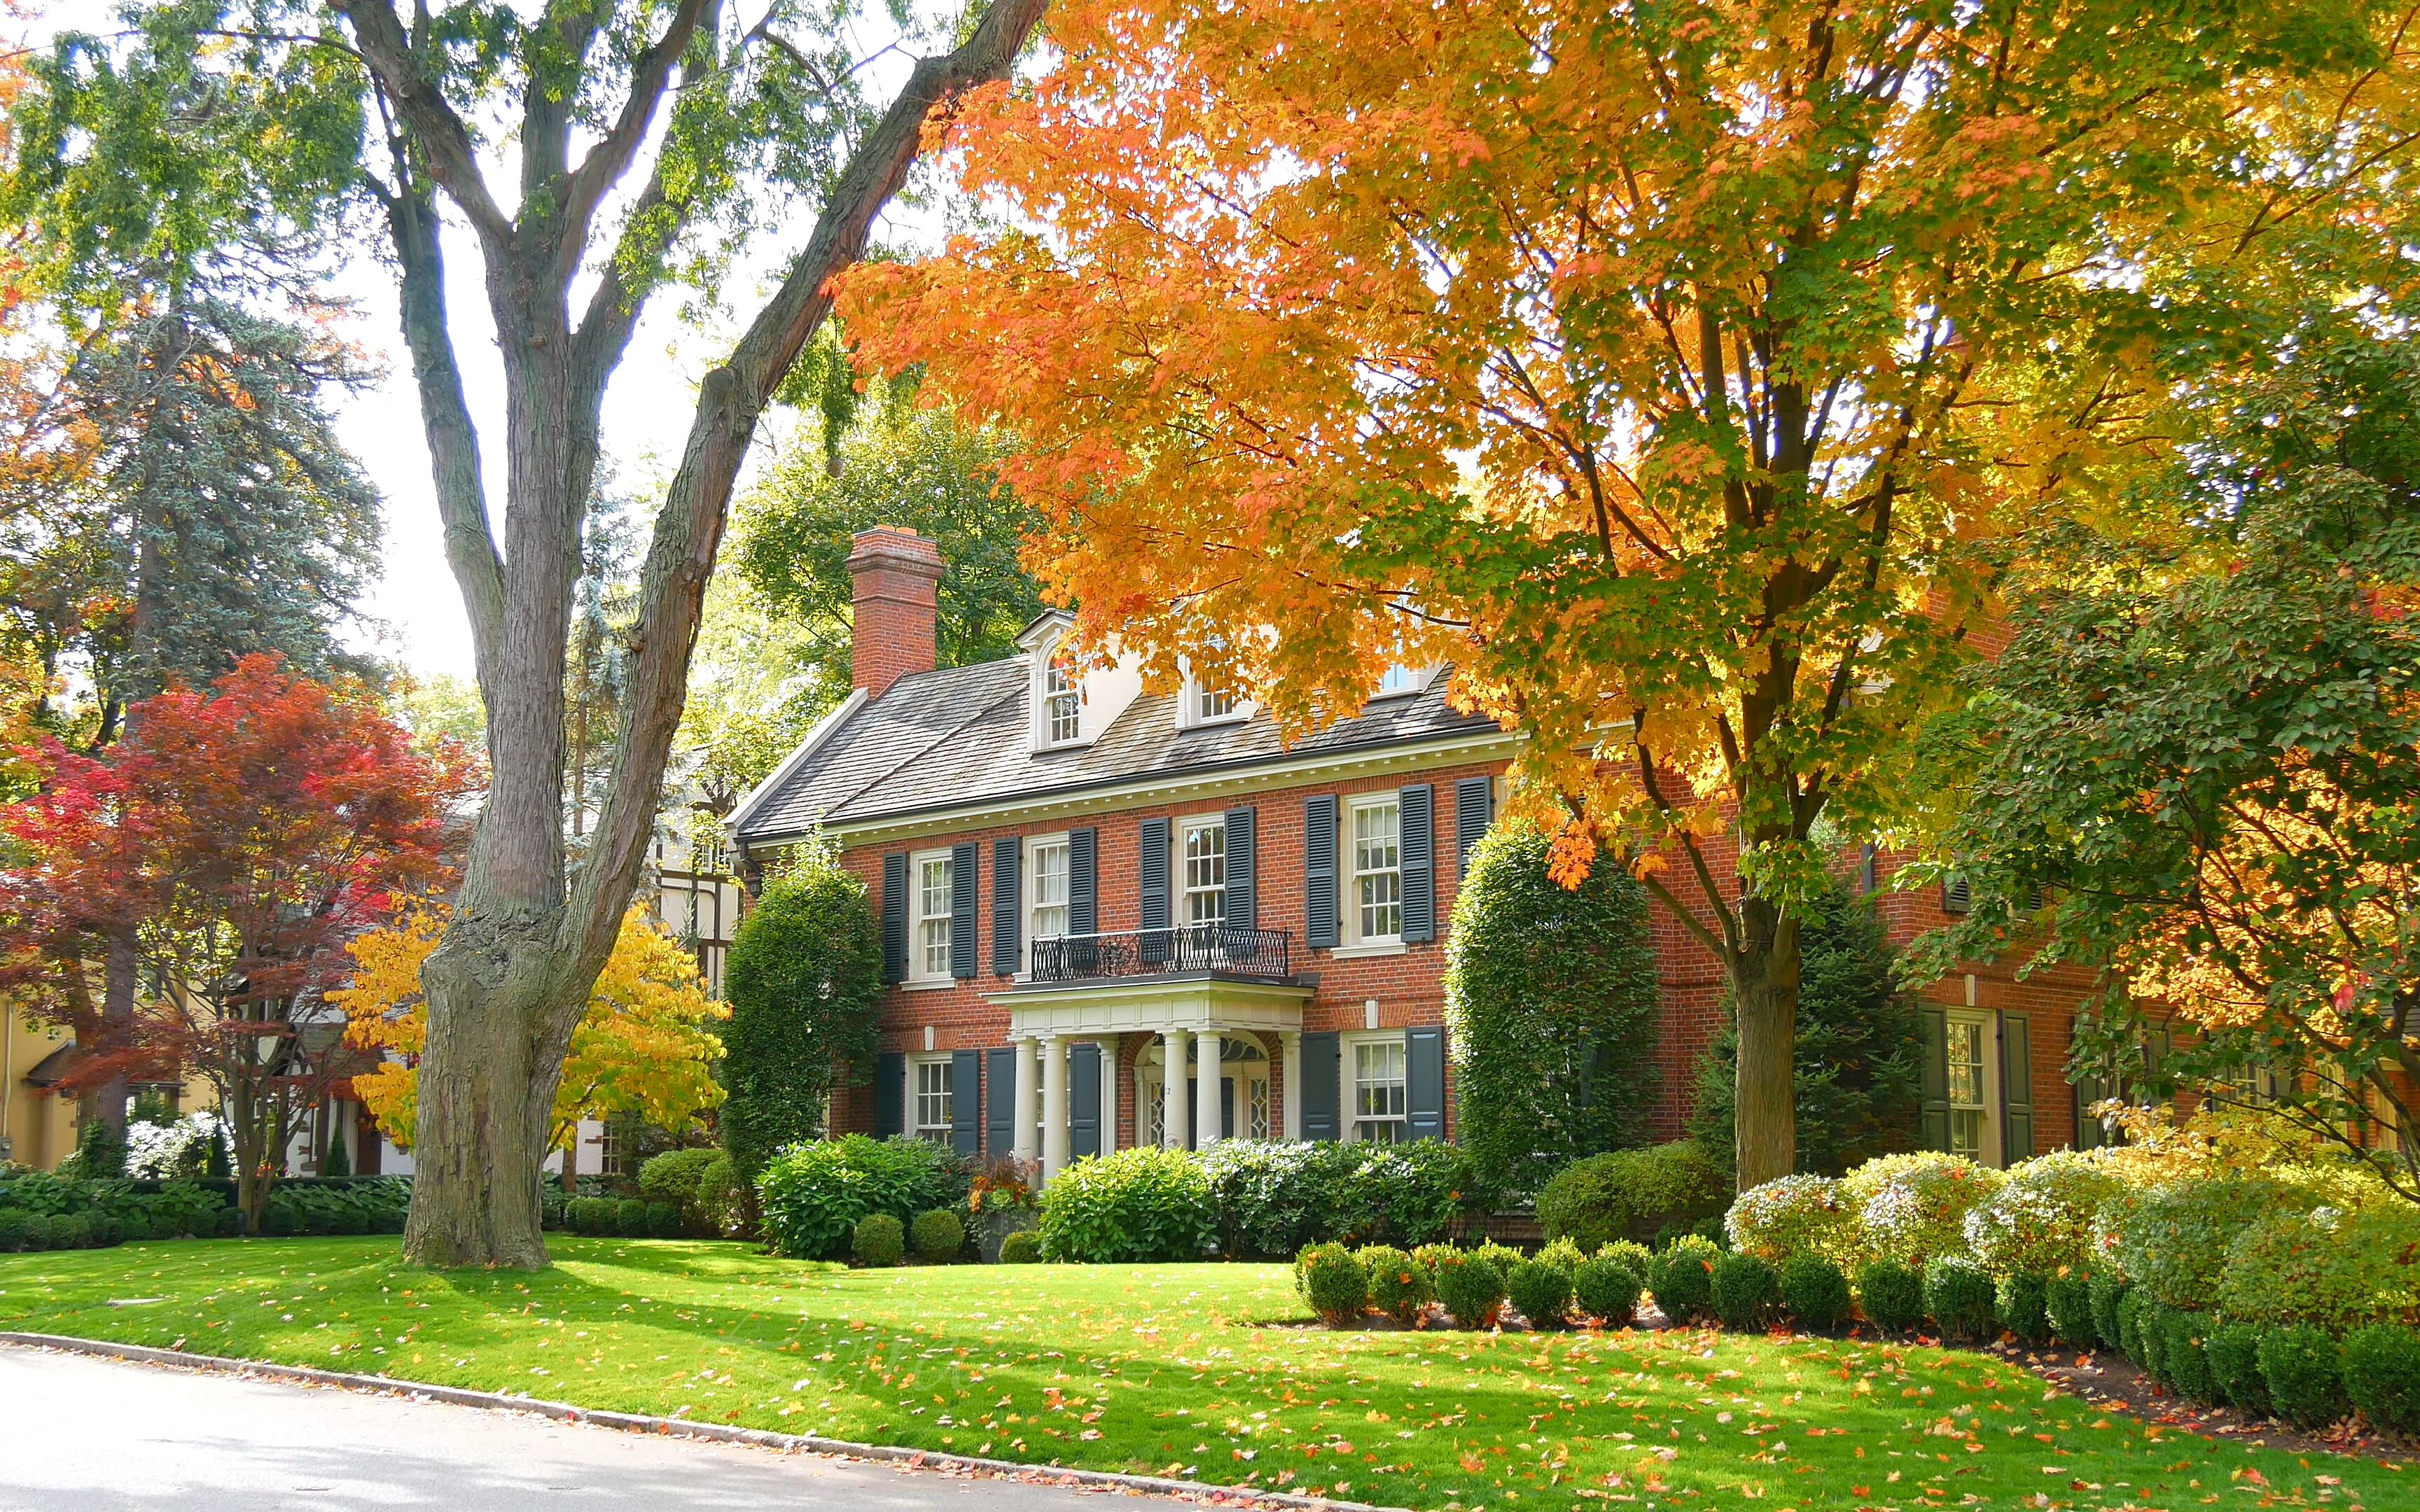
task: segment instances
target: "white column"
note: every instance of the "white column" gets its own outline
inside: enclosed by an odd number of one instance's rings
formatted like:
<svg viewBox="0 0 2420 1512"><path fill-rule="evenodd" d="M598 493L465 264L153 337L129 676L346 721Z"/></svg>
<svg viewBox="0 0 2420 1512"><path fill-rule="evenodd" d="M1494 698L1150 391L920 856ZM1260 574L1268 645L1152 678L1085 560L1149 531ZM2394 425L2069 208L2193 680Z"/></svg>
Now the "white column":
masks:
<svg viewBox="0 0 2420 1512"><path fill-rule="evenodd" d="M1184 1148L1187 1143L1187 1106L1185 1091L1187 1074L1187 1053L1190 1038L1189 1031L1176 1028L1163 1030L1163 1119L1164 1141L1169 1148Z"/></svg>
<svg viewBox="0 0 2420 1512"><path fill-rule="evenodd" d="M1097 1037L1101 1062L1099 1122L1101 1153L1106 1156L1117 1150L1117 1112L1119 1097L1119 1061L1120 1037L1114 1033Z"/></svg>
<svg viewBox="0 0 2420 1512"><path fill-rule="evenodd" d="M1039 1160L1036 1137L1038 1126L1037 1101L1038 1088L1036 1045L1032 1037L1016 1041L1016 1081L1011 1097L1011 1116L1013 1127L1013 1153L1021 1162L1032 1165Z"/></svg>
<svg viewBox="0 0 2420 1512"><path fill-rule="evenodd" d="M1299 1031L1280 1031L1282 1095L1282 1134L1285 1139L1299 1141L1302 1137L1301 1110L1302 1073L1301 1057L1301 1037Z"/></svg>
<svg viewBox="0 0 2420 1512"><path fill-rule="evenodd" d="M1067 1041L1054 1034L1041 1039L1043 1105L1043 1170L1046 1182L1065 1167L1069 1160L1068 1082Z"/></svg>
<svg viewBox="0 0 2420 1512"><path fill-rule="evenodd" d="M1223 1136L1222 1108L1220 1099L1222 1038L1216 1030L1201 1032L1197 1041L1198 1073L1195 1099L1197 1149L1205 1149Z"/></svg>

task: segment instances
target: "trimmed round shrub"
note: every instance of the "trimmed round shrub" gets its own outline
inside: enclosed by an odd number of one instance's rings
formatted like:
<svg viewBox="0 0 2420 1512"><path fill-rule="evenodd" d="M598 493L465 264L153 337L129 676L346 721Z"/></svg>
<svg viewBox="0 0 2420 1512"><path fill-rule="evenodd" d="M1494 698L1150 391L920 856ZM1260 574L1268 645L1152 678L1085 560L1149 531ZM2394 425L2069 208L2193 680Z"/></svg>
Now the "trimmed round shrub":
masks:
<svg viewBox="0 0 2420 1512"><path fill-rule="evenodd" d="M641 1167L636 1180L641 1196L649 1201L668 1203L688 1209L697 1203L701 1175L722 1152L712 1147L669 1149L647 1159Z"/></svg>
<svg viewBox="0 0 2420 1512"><path fill-rule="evenodd" d="M2053 1334L2048 1314L2047 1281L2040 1273L2019 1271L2002 1277L1995 1287L1995 1310L1999 1326L2024 1343L2037 1347L2048 1343Z"/></svg>
<svg viewBox="0 0 2420 1512"><path fill-rule="evenodd" d="M1332 1242L1306 1247L1296 1258L1295 1271L1298 1289L1311 1309L1331 1327L1342 1328L1356 1325L1370 1303L1369 1277L1361 1260L1342 1243Z"/></svg>
<svg viewBox="0 0 2420 1512"><path fill-rule="evenodd" d="M2326 1333L2311 1327L2281 1327L2263 1330L2256 1347L2259 1370L2275 1415L2298 1427L2316 1430L2339 1421L2347 1412L2340 1346Z"/></svg>
<svg viewBox="0 0 2420 1512"><path fill-rule="evenodd" d="M1710 1275L1711 1305L1717 1319L1729 1329L1746 1331L1770 1327L1779 1301L1778 1281L1773 1266L1759 1257L1733 1252L1725 1252L1714 1260Z"/></svg>
<svg viewBox="0 0 2420 1512"><path fill-rule="evenodd" d="M589 1237L599 1237L608 1233L618 1213L617 1206L609 1199L597 1197L576 1197L569 1203L568 1213L571 1227L575 1233Z"/></svg>
<svg viewBox="0 0 2420 1512"><path fill-rule="evenodd" d="M1856 1168L1842 1179L1839 1196L1857 1215L1859 1252L1921 1268L1936 1257L1963 1255L1965 1216L1998 1190L2003 1175L1963 1157L1935 1151L1881 1157Z"/></svg>
<svg viewBox="0 0 2420 1512"><path fill-rule="evenodd" d="M645 1230L648 1237L659 1239L672 1239L680 1237L684 1227L682 1210L677 1204L658 1201L644 1204Z"/></svg>
<svg viewBox="0 0 2420 1512"><path fill-rule="evenodd" d="M1556 1266L1568 1276L1575 1273L1576 1269L1587 1258L1587 1255L1570 1236L1563 1236L1545 1244L1531 1257L1541 1262Z"/></svg>
<svg viewBox="0 0 2420 1512"><path fill-rule="evenodd" d="M1495 1326L1507 1294L1504 1275L1495 1263L1483 1256L1456 1251L1438 1257L1434 1276L1438 1299L1456 1324L1466 1328L1481 1329Z"/></svg>
<svg viewBox="0 0 2420 1512"><path fill-rule="evenodd" d="M1801 1253L1782 1262L1778 1274L1778 1288L1781 1306L1799 1327L1808 1332L1828 1333L1838 1329L1850 1316L1853 1302L1847 1276L1836 1261L1820 1254Z"/></svg>
<svg viewBox="0 0 2420 1512"><path fill-rule="evenodd" d="M1026 1264L1038 1263L1044 1258L1040 1235L1033 1229L1019 1229L1012 1232L1003 1237L1001 1246L999 1264Z"/></svg>
<svg viewBox="0 0 2420 1512"><path fill-rule="evenodd" d="M1528 1257L1516 1248L1490 1240L1469 1247L1466 1253L1486 1259L1494 1265L1500 1274L1509 1275L1511 1268Z"/></svg>
<svg viewBox="0 0 2420 1512"><path fill-rule="evenodd" d="M155 1237L149 1214L141 1208L135 1208L116 1218L120 1241L132 1242L146 1241Z"/></svg>
<svg viewBox="0 0 2420 1512"><path fill-rule="evenodd" d="M1769 1181L1740 1194L1726 1215L1725 1229L1733 1249L1776 1266L1800 1253L1836 1257L1854 1251L1856 1227L1854 1214L1839 1196L1839 1182L1822 1176L1794 1175Z"/></svg>
<svg viewBox="0 0 2420 1512"><path fill-rule="evenodd" d="M2350 1215L2332 1207L2268 1213L2231 1240L2216 1291L2217 1305L2230 1317L2259 1325L2309 1325L2336 1335L2409 1313L2417 1301L2415 1284L2420 1284L2420 1217L2399 1204L2394 1209Z"/></svg>
<svg viewBox="0 0 2420 1512"><path fill-rule="evenodd" d="M29 1223L29 1215L17 1209L0 1208L0 1253L15 1252L25 1248Z"/></svg>
<svg viewBox="0 0 2420 1512"><path fill-rule="evenodd" d="M2204 1338L2211 1322L2210 1315L2170 1309L2162 1311L2158 1319L2161 1332L2159 1353L2166 1383L2182 1398L2203 1405L2218 1405L2224 1400L2204 1354Z"/></svg>
<svg viewBox="0 0 2420 1512"><path fill-rule="evenodd" d="M2147 1192L2127 1194L2105 1209L2102 1222L2112 1230L2117 1265L2136 1288L2165 1306L2189 1309L2205 1306L2219 1296L2231 1243L2249 1227L2280 1211L2307 1211L2313 1204L2307 1196L2265 1179L2231 1178L2223 1180L2180 1181Z"/></svg>
<svg viewBox="0 0 2420 1512"><path fill-rule="evenodd" d="M623 1237L644 1237L648 1231L647 1205L644 1200L636 1198L621 1199L615 1205L614 1232Z"/></svg>
<svg viewBox="0 0 2420 1512"><path fill-rule="evenodd" d="M956 1213L949 1209L932 1209L918 1214L908 1231L916 1255L926 1263L940 1264L954 1261L962 1253L966 1238L965 1225Z"/></svg>
<svg viewBox="0 0 2420 1512"><path fill-rule="evenodd" d="M712 1233L722 1234L735 1232L742 1220L747 1191L729 1154L717 1150L714 1159L704 1164L698 1180L697 1209L702 1222Z"/></svg>
<svg viewBox="0 0 2420 1512"><path fill-rule="evenodd" d="M1602 1246L1593 1252L1592 1257L1616 1259L1628 1267L1644 1281L1652 1267L1653 1253L1647 1245L1632 1240L1618 1240Z"/></svg>
<svg viewBox="0 0 2420 1512"><path fill-rule="evenodd" d="M1573 1273L1573 1295L1578 1311L1609 1328L1629 1327L1636 1321L1637 1304L1645 1286L1640 1273L1622 1259L1602 1255L1584 1260Z"/></svg>
<svg viewBox="0 0 2420 1512"><path fill-rule="evenodd" d="M2250 1324L2231 1321L2211 1330L2203 1342L2203 1356L2217 1389L2232 1406L2251 1415L2269 1416L2273 1410L2257 1359L2258 1330Z"/></svg>
<svg viewBox="0 0 2420 1512"><path fill-rule="evenodd" d="M1671 1324L1682 1327L1714 1319L1712 1268L1722 1251L1709 1241L1691 1238L1677 1242L1655 1256L1646 1281L1657 1305Z"/></svg>
<svg viewBox="0 0 2420 1512"><path fill-rule="evenodd" d="M888 1213L871 1213L858 1222L852 1233L852 1256L860 1265L877 1268L895 1267L903 1261L906 1246L906 1230L899 1219Z"/></svg>
<svg viewBox="0 0 2420 1512"><path fill-rule="evenodd" d="M1523 1259L1505 1272L1506 1291L1512 1305L1536 1330L1560 1328L1567 1320L1574 1291L1572 1274L1553 1263L1538 1259Z"/></svg>
<svg viewBox="0 0 2420 1512"><path fill-rule="evenodd" d="M883 1212L905 1227L917 1213L936 1208L954 1208L965 1200L970 1178L965 1162L942 1145L916 1138L874 1139L859 1134L833 1140L814 1141L786 1148L766 1165L757 1185L764 1235L776 1254L799 1258L831 1258L846 1252L857 1224L867 1215ZM700 1174L701 1199L715 1168L710 1162ZM1064 1180L1080 1184L1082 1164L1066 1172Z"/></svg>
<svg viewBox="0 0 2420 1512"><path fill-rule="evenodd" d="M2095 1214L2124 1189L2104 1153L2059 1150L2021 1163L2008 1171L2004 1180L1964 1216L1962 1228L1967 1251L1989 1273L1999 1278L2026 1271L2047 1276L2065 1269L2086 1269L2095 1255Z"/></svg>
<svg viewBox="0 0 2420 1512"><path fill-rule="evenodd" d="M85 1213L62 1214L56 1221L54 1247L61 1249L82 1249L94 1247L95 1236L90 1217Z"/></svg>
<svg viewBox="0 0 2420 1512"><path fill-rule="evenodd" d="M2342 1367L2347 1396L2376 1427L2405 1435L2420 1433L2420 1335L2405 1325L2377 1324L2357 1331L2347 1339L2343 1348Z"/></svg>
<svg viewBox="0 0 2420 1512"><path fill-rule="evenodd" d="M1407 1252L1393 1246L1375 1245L1363 1248L1358 1257L1366 1276L1369 1304L1405 1328L1414 1324L1429 1302L1434 1301L1435 1284L1427 1267Z"/></svg>
<svg viewBox="0 0 2420 1512"><path fill-rule="evenodd" d="M2049 1276L2044 1287L2045 1318L2052 1336L2076 1350L2090 1350L2099 1345L2099 1336L2091 1307L2091 1277L2072 1272Z"/></svg>
<svg viewBox="0 0 2420 1512"><path fill-rule="evenodd" d="M1947 1339L1963 1342L1979 1342L1995 1335L1997 1329L1997 1302L1995 1288L1989 1275L1972 1262L1956 1258L1942 1258L1928 1267L1924 1276L1923 1292L1926 1310Z"/></svg>
<svg viewBox="0 0 2420 1512"><path fill-rule="evenodd" d="M2125 1297L2131 1293L2131 1284L2114 1273L2101 1273L2092 1276L2089 1282L2090 1310L2096 1335L2102 1348L2126 1351L2121 1328L2121 1305Z"/></svg>
<svg viewBox="0 0 2420 1512"><path fill-rule="evenodd" d="M23 1248L28 1251L46 1251L59 1247L57 1220L50 1214L32 1214L26 1220Z"/></svg>
<svg viewBox="0 0 2420 1512"><path fill-rule="evenodd" d="M1187 1150L1142 1146L1077 1162L1057 1175L1041 1195L1039 1227L1045 1252L1052 1259L1088 1263L1143 1263L1201 1260L1212 1253L1217 1239L1211 1185L1202 1164Z"/></svg>
<svg viewBox="0 0 2420 1512"><path fill-rule="evenodd" d="M1730 1180L1694 1141L1683 1141L1598 1155L1567 1165L1545 1183L1537 1197L1537 1213L1546 1240L1569 1236L1584 1250L1592 1251L1613 1240L1643 1237L1673 1224L1690 1226L1723 1213L1730 1200Z"/></svg>
<svg viewBox="0 0 2420 1512"><path fill-rule="evenodd" d="M1867 1262L1855 1273L1855 1288L1862 1316L1875 1328L1891 1333L1906 1333L1921 1323L1925 1316L1924 1287L1921 1273L1901 1261L1885 1259Z"/></svg>

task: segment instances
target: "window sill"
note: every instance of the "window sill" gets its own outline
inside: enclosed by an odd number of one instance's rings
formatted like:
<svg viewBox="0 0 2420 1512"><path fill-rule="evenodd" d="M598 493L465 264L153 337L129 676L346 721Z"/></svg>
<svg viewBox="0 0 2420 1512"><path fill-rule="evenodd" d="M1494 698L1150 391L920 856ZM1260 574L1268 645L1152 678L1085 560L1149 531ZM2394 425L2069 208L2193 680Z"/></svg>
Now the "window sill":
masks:
<svg viewBox="0 0 2420 1512"><path fill-rule="evenodd" d="M954 977L935 980L912 980L894 984L904 991L920 992L948 990L959 984Z"/></svg>
<svg viewBox="0 0 2420 1512"><path fill-rule="evenodd" d="M1329 952L1333 959L1345 960L1399 955L1406 952L1406 946L1402 941L1383 941L1339 947Z"/></svg>

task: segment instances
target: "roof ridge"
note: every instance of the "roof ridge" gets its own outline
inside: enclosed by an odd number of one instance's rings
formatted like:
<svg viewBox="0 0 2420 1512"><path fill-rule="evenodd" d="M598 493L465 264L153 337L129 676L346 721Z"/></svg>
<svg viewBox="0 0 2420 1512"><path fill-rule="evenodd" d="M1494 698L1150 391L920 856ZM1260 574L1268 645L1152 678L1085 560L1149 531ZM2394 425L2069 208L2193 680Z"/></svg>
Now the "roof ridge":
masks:
<svg viewBox="0 0 2420 1512"><path fill-rule="evenodd" d="M1011 699L1021 695L1025 689L1020 686L1011 688L994 700L982 705L965 718L945 730L925 745L915 749L829 806L821 817L828 819L911 764L926 755L957 733L977 722Z"/></svg>

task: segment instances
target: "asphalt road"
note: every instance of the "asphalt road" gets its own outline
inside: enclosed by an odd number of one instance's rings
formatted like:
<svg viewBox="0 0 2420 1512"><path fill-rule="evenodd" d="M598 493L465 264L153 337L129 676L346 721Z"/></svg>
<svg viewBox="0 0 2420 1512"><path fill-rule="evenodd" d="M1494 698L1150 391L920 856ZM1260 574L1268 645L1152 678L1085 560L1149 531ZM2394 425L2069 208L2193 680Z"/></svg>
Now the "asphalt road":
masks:
<svg viewBox="0 0 2420 1512"><path fill-rule="evenodd" d="M876 1512L1067 1512L1084 1502L1128 1501L1127 1493L979 1478L645 1435L512 1413L0 1346L0 1510L70 1508L84 1512L176 1508L179 1512L258 1512L284 1508L443 1509L447 1512L513 1512L844 1507ZM1174 1499L1133 1498L1164 1509L1188 1505Z"/></svg>

